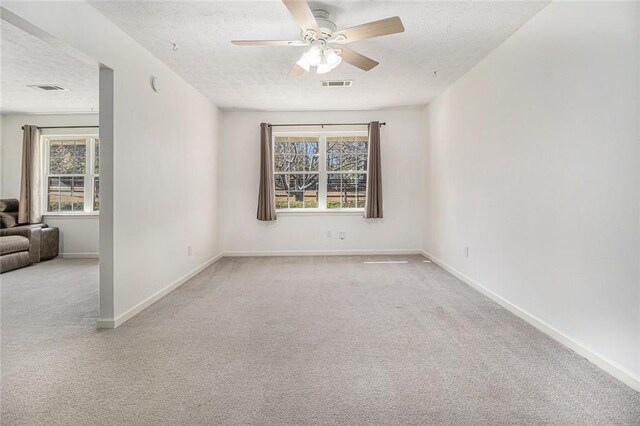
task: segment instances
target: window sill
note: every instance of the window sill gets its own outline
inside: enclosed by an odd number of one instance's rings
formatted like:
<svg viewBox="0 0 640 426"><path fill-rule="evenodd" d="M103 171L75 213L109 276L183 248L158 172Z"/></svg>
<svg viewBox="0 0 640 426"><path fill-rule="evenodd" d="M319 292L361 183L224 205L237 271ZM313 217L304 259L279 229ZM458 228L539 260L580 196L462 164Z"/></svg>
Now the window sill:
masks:
<svg viewBox="0 0 640 426"><path fill-rule="evenodd" d="M327 215L346 216L364 216L364 209L288 209L286 210L276 210L277 215L288 216L323 216Z"/></svg>
<svg viewBox="0 0 640 426"><path fill-rule="evenodd" d="M45 218L84 218L93 217L98 218L100 213L96 212L83 212L81 213L44 213L42 216Z"/></svg>

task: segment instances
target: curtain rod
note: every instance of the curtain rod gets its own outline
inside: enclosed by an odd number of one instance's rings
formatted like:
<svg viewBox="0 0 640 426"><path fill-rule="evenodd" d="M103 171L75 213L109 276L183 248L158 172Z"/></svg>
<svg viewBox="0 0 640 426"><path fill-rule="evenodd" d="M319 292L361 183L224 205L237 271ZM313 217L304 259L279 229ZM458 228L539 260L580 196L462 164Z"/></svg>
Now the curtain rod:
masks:
<svg viewBox="0 0 640 426"><path fill-rule="evenodd" d="M315 123L311 124L270 124L269 127L301 127L322 126L320 127L329 126L357 126L355 125L362 126L367 126L371 123ZM386 122L381 122L380 125L382 126L386 125Z"/></svg>
<svg viewBox="0 0 640 426"><path fill-rule="evenodd" d="M37 126L37 129L64 129L83 128L99 128L99 126L93 126L89 125L91 126L45 126L43 127ZM22 126L21 129L24 130L24 126Z"/></svg>

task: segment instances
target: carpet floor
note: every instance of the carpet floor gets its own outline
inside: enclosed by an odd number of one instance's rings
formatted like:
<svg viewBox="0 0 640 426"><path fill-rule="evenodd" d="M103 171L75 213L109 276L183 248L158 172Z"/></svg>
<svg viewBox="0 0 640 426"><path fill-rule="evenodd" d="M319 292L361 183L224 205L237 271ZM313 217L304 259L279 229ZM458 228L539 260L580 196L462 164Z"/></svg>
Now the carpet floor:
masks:
<svg viewBox="0 0 640 426"><path fill-rule="evenodd" d="M342 256L320 257L224 258L116 330L95 330L98 301L98 268L96 260L58 259L1 275L2 316L2 425L171 425L238 424L263 425L302 424L456 424L640 425L640 395L420 256ZM404 260L408 263L364 263Z"/></svg>

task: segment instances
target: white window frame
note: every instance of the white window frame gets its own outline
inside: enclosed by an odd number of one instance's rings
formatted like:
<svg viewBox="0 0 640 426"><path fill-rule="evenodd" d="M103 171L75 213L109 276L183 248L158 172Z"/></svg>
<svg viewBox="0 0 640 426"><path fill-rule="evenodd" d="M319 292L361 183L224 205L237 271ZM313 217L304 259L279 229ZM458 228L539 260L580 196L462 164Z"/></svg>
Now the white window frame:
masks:
<svg viewBox="0 0 640 426"><path fill-rule="evenodd" d="M94 191L94 179L99 178L100 174L95 174L95 152L96 140L99 140L99 135L95 133L82 133L80 134L49 134L41 135L42 159L42 196L41 203L43 216L95 216L99 215L99 211L93 211ZM84 174L74 176L83 177L85 182L84 193L84 207L83 211L49 211L48 194L48 185L49 177L68 176L66 175L50 175L50 141L73 140L78 140L85 139L87 144L86 155L86 169Z"/></svg>
<svg viewBox="0 0 640 426"><path fill-rule="evenodd" d="M272 152L275 152L275 137L318 137L319 141L319 149L318 208L288 208L276 209L277 214L291 214L295 215L302 214L351 214L360 215L364 212L364 208L327 208L327 175L330 173L339 173L341 172L327 171L327 161L326 142L328 136L368 136L368 131L340 130L324 130L320 131L281 131L272 133ZM353 171L352 173L368 174L368 166L366 171ZM275 154L273 157L273 165L274 175L276 174L275 167ZM292 172L289 174L295 174L299 172ZM315 172L308 172L314 175Z"/></svg>

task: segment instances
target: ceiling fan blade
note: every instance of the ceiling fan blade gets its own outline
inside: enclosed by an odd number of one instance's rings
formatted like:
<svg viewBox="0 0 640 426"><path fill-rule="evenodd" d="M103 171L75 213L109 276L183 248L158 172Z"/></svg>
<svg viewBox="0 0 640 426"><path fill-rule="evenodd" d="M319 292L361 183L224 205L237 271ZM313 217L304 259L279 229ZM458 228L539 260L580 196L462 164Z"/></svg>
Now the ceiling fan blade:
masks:
<svg viewBox="0 0 640 426"><path fill-rule="evenodd" d="M368 23L338 31L333 36L333 42L341 44L344 44L366 39L404 32L404 27L400 18L398 16Z"/></svg>
<svg viewBox="0 0 640 426"><path fill-rule="evenodd" d="M291 76L299 76L305 73L305 69L300 66L296 63L290 70L288 74Z"/></svg>
<svg viewBox="0 0 640 426"><path fill-rule="evenodd" d="M339 48L342 52L341 53L342 60L352 65L365 71L368 71L375 67L380 63L372 59L358 53L346 47L342 46Z"/></svg>
<svg viewBox="0 0 640 426"><path fill-rule="evenodd" d="M309 6L305 0L282 0L284 4L292 15L294 20L303 32L310 29L319 32L319 28L316 20Z"/></svg>
<svg viewBox="0 0 640 426"><path fill-rule="evenodd" d="M286 41L288 40L234 40L230 42L235 45L246 46L257 46L261 45L280 46L305 46L308 44L300 40Z"/></svg>

